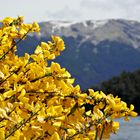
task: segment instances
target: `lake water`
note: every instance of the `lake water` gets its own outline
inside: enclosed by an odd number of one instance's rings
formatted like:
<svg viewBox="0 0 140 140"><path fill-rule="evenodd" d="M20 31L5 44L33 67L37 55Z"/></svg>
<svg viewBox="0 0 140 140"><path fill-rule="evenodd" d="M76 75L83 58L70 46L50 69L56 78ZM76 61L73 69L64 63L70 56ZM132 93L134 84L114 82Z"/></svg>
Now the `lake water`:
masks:
<svg viewBox="0 0 140 140"><path fill-rule="evenodd" d="M117 134L115 134L111 135L111 136L110 140L140 140L140 115L139 117L133 118L131 118L131 120L127 122L126 122L122 119L119 120L120 124L120 128Z"/></svg>

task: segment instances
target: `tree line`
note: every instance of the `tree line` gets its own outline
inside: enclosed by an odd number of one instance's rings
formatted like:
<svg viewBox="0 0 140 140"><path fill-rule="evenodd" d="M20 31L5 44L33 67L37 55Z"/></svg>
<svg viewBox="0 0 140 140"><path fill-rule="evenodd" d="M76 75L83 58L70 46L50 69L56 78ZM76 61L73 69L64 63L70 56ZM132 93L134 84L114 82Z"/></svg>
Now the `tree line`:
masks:
<svg viewBox="0 0 140 140"><path fill-rule="evenodd" d="M100 86L93 86L93 89L96 90L101 90L106 93L109 94L111 93L112 94L119 97L129 105L132 104L134 104L135 108L135 112L136 110L139 114L140 112L140 106L139 108L140 102L140 69L138 70L137 70L133 72L125 72L127 71L122 72L119 76L116 76L106 81L103 81Z"/></svg>

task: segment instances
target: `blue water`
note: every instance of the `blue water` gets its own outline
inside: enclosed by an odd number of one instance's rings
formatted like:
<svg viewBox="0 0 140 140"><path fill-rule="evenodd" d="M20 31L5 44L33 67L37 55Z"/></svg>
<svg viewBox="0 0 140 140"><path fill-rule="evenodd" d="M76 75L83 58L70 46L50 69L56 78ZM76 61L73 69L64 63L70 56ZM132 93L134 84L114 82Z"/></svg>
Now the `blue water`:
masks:
<svg viewBox="0 0 140 140"><path fill-rule="evenodd" d="M131 118L131 120L127 122L122 119L118 120L120 123L120 128L117 134L112 134L110 140L140 140L140 115L139 117L133 118Z"/></svg>

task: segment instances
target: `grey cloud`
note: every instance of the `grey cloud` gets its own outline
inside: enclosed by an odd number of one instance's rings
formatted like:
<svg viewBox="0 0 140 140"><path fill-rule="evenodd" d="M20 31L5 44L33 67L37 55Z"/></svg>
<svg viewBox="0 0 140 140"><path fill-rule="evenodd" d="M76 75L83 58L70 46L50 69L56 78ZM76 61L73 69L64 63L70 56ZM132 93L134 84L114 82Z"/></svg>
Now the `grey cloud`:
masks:
<svg viewBox="0 0 140 140"><path fill-rule="evenodd" d="M46 11L46 14L50 20L54 20L52 19L58 20L56 19L61 20L76 20L78 17L80 20L81 16L81 13L78 11L69 7L66 7L58 11L52 12Z"/></svg>
<svg viewBox="0 0 140 140"><path fill-rule="evenodd" d="M140 1L138 0L82 0L80 4L80 5L84 7L91 8L97 6L113 6L114 5L122 7L127 6L135 6L139 4L140 4Z"/></svg>
<svg viewBox="0 0 140 140"><path fill-rule="evenodd" d="M91 8L92 9L96 8L94 9L99 8L100 9L101 8L105 8L103 9L110 7L111 5L111 7L115 5L114 1L113 3L109 2L113 0L106 0L108 1L104 0L82 0L80 4L81 6L81 8L85 8L90 9Z"/></svg>
<svg viewBox="0 0 140 140"><path fill-rule="evenodd" d="M137 19L139 17L140 19L140 15L138 14L140 10L140 0L82 0L80 4L81 8L84 12L82 13L85 13L85 11L90 11L86 13L90 13L91 12L96 14L96 18L100 18L99 19L103 17L103 15L106 19L106 17L111 18L122 18Z"/></svg>

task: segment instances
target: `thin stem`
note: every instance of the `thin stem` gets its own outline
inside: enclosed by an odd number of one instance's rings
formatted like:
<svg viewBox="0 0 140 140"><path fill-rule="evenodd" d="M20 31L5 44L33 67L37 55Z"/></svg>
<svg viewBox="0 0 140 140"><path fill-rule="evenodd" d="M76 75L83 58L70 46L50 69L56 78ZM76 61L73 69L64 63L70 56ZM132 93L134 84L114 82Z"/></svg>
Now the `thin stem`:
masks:
<svg viewBox="0 0 140 140"><path fill-rule="evenodd" d="M14 107L13 110L7 113L7 117L8 116L16 109ZM3 117L0 121L1 122L6 119L4 118ZM3 125L3 127L4 127L4 126ZM1 128L1 127L0 126L0 128Z"/></svg>
<svg viewBox="0 0 140 140"><path fill-rule="evenodd" d="M96 132L95 139L93 140L97 140L98 136L98 128L96 126Z"/></svg>
<svg viewBox="0 0 140 140"><path fill-rule="evenodd" d="M47 92L49 91L41 92L36 91L38 92L34 91L28 91L25 93L30 94L49 94L58 93L56 92Z"/></svg>
<svg viewBox="0 0 140 140"><path fill-rule="evenodd" d="M50 76L52 76L52 73L48 73L44 75L44 76L36 78L30 81L30 82L34 82L43 78Z"/></svg>
<svg viewBox="0 0 140 140"><path fill-rule="evenodd" d="M101 132L101 134L99 140L102 140L103 135L105 127L104 128L104 124Z"/></svg>
<svg viewBox="0 0 140 140"><path fill-rule="evenodd" d="M26 32L28 33L24 34L22 38L17 41L17 42L13 44L11 48L9 48L7 52L3 54L0 58L1 61L9 52L10 51L18 44L23 40L23 37L24 39L29 32L30 32L31 28Z"/></svg>
<svg viewBox="0 0 140 140"><path fill-rule="evenodd" d="M16 130L15 128L11 133L6 136L5 137L6 140L8 138L12 135L24 125L30 121L36 114L37 116L37 113L42 109L39 109L36 113L32 114L27 120L24 121L23 119L23 123L21 120L21 126L20 124L17 128L16 126Z"/></svg>
<svg viewBox="0 0 140 140"><path fill-rule="evenodd" d="M2 81L1 80L0 85L3 83L14 74L14 72L10 72L12 73Z"/></svg>

